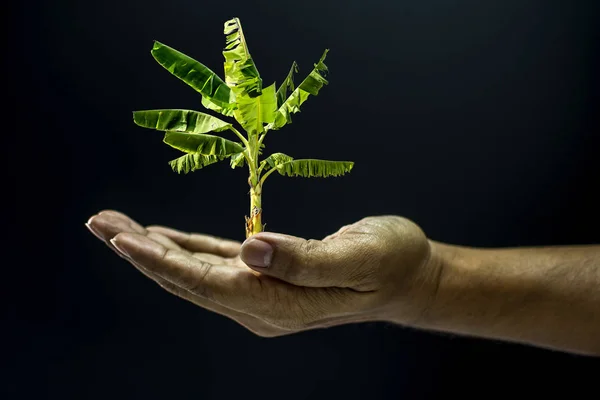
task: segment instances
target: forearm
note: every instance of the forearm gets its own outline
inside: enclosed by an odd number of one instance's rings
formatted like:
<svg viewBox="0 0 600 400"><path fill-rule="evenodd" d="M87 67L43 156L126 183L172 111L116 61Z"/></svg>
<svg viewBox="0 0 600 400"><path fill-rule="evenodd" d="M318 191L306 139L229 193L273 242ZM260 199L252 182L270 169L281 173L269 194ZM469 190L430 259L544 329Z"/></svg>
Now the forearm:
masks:
<svg viewBox="0 0 600 400"><path fill-rule="evenodd" d="M440 268L439 284L435 297L423 318L423 328L523 343L566 351L592 355L600 355L600 246L506 249L474 249L432 242L432 261L438 263Z"/></svg>

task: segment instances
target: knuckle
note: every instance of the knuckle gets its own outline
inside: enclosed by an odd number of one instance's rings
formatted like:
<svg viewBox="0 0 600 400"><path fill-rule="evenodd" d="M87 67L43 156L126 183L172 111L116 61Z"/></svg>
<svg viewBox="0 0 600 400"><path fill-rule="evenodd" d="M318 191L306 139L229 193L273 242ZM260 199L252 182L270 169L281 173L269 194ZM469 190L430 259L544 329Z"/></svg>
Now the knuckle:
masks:
<svg viewBox="0 0 600 400"><path fill-rule="evenodd" d="M283 269L283 279L292 282L301 282L305 277L306 279L307 270L314 266L316 261L316 254L319 243L319 241L312 239L302 240L297 246L292 253L292 255L286 264Z"/></svg>
<svg viewBox="0 0 600 400"><path fill-rule="evenodd" d="M363 245L355 247L354 257L352 261L352 266L348 266L347 278L353 283L362 285L365 284L370 284L379 280L379 276L382 270L381 266L384 253L381 245L367 240Z"/></svg>
<svg viewBox="0 0 600 400"><path fill-rule="evenodd" d="M300 242L300 249L299 253L305 260L310 261L314 254L320 242L318 240L312 239L308 239Z"/></svg>

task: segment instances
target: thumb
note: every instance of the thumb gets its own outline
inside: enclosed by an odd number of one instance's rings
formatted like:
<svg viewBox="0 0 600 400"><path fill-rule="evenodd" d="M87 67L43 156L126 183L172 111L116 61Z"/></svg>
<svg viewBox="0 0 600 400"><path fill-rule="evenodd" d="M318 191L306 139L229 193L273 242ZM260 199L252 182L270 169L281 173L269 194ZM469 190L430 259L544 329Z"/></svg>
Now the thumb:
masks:
<svg viewBox="0 0 600 400"><path fill-rule="evenodd" d="M357 283L355 278L360 266L365 265L365 253L355 241L340 237L324 241L309 239L309 240L287 235L268 232L261 232L247 239L242 245L240 257L249 267L263 274L272 276L295 285L311 287L351 287Z"/></svg>

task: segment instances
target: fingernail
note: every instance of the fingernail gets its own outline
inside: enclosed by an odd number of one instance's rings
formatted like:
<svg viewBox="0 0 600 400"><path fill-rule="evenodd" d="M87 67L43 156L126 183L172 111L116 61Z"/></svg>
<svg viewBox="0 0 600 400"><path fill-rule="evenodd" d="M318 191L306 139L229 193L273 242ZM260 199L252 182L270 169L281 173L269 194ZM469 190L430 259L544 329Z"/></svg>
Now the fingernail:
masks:
<svg viewBox="0 0 600 400"><path fill-rule="evenodd" d="M272 246L268 243L257 239L251 239L243 245L241 251L240 256L243 261L248 264L257 267L268 267L271 263L273 254L273 250Z"/></svg>
<svg viewBox="0 0 600 400"><path fill-rule="evenodd" d="M117 243L115 239L110 239L111 244L121 253L125 256L128 257L130 257L128 253L121 247Z"/></svg>
<svg viewBox="0 0 600 400"><path fill-rule="evenodd" d="M104 239L89 223L85 223L85 225L91 233L99 239L101 240L105 240Z"/></svg>

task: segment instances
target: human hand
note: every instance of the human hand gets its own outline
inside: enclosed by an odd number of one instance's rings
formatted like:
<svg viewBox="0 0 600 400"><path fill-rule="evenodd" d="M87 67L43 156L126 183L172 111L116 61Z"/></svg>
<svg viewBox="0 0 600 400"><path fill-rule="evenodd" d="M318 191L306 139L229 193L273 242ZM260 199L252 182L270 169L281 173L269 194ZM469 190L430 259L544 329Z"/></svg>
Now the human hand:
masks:
<svg viewBox="0 0 600 400"><path fill-rule="evenodd" d="M208 310L218 313L234 320L256 334L265 337L279 336L305 330L366 321L387 321L410 325L417 325L435 294L440 268L431 255L430 244L423 232L413 223L403 218L394 216L369 217L347 226L321 240L310 240L269 232L259 233L241 243L205 235L186 233L160 226L143 227L125 215L115 211L104 211L90 218L86 226L101 240L144 274L169 292Z"/></svg>

